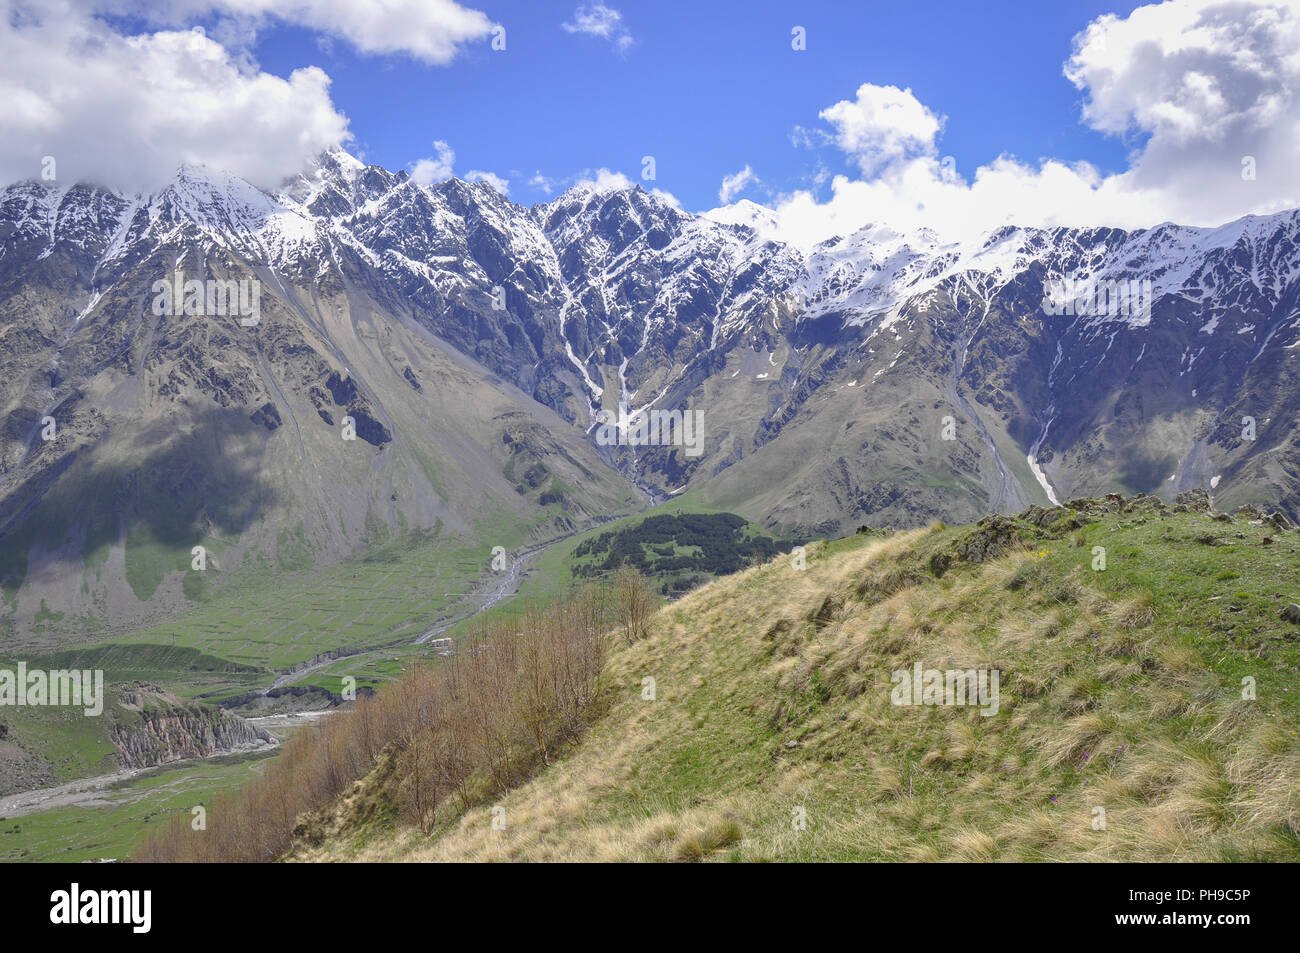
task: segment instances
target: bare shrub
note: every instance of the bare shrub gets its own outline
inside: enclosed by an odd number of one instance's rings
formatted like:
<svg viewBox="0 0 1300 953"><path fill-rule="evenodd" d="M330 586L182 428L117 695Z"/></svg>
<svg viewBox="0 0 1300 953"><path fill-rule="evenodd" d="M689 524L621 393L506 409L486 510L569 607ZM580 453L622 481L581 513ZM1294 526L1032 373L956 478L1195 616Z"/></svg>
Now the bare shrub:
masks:
<svg viewBox="0 0 1300 953"><path fill-rule="evenodd" d="M481 620L452 657L433 664L417 663L374 696L363 698L295 734L261 776L233 795L218 798L209 806L207 830L193 831L189 812L177 813L135 850L131 860L151 862L267 862L281 855L312 826L311 814L332 803L373 770L386 751L395 759L393 799L403 819L429 833L441 808L463 810L478 799L513 786L552 757L555 750L579 737L599 709L609 630L615 621L631 641L645 637L654 602L640 573L621 574L613 587L588 585L546 609L534 608L493 625Z"/></svg>
<svg viewBox="0 0 1300 953"><path fill-rule="evenodd" d="M619 628L626 642L630 645L648 636L649 622L655 610L655 601L645 578L635 567L624 564L614 576L614 604Z"/></svg>

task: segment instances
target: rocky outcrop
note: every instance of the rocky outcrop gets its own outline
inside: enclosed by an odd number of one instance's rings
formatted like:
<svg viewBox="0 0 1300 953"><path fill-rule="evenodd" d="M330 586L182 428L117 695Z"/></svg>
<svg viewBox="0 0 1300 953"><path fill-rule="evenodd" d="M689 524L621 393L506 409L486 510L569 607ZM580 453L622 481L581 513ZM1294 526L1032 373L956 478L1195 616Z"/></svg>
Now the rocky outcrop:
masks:
<svg viewBox="0 0 1300 953"><path fill-rule="evenodd" d="M133 715L115 722L110 728L110 737L125 768L142 768L276 743L266 731L222 709L199 704L187 703L152 686L138 683L122 692L120 706Z"/></svg>
<svg viewBox="0 0 1300 953"><path fill-rule="evenodd" d="M957 556L969 562L979 563L1002 556L1022 539L1021 529L1011 517L992 516L981 520L973 533L956 547Z"/></svg>
<svg viewBox="0 0 1300 953"><path fill-rule="evenodd" d="M1189 511L1211 513L1211 502L1208 492L1202 488L1196 488L1179 494L1175 497L1175 505L1185 507Z"/></svg>

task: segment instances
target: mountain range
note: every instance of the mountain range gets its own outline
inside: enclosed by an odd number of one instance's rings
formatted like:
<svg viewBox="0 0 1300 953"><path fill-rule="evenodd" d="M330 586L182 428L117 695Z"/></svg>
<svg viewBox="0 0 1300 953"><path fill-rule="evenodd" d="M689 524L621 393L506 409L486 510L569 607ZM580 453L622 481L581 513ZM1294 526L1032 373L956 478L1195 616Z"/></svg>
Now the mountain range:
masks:
<svg viewBox="0 0 1300 953"><path fill-rule="evenodd" d="M397 538L478 539L506 518L541 540L684 493L713 509L734 511L788 536L837 536L864 524L912 526L1115 492L1164 496L1203 487L1221 508L1254 502L1300 518L1300 454L1294 428L1300 394L1292 352L1300 345L1300 211L1248 217L1214 229L1165 224L1144 230L1003 227L966 241L874 223L806 249L783 241L778 217L752 202L694 215L657 190L587 183L531 208L516 204L484 182L422 184L334 149L274 192L218 171L184 165L163 189L135 197L85 184L19 182L0 191L0 568L6 623L19 631L53 612L142 622L182 606L195 545L224 570L271 572L302 560L338 561ZM700 412L704 451L601 438L654 410Z"/></svg>

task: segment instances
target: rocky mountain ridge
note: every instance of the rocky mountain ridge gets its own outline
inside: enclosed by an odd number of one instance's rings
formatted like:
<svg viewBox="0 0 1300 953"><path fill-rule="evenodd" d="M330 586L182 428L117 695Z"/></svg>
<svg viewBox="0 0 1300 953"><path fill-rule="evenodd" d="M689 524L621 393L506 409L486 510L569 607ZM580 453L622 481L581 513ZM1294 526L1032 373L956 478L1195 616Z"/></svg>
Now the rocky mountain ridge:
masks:
<svg viewBox="0 0 1300 953"><path fill-rule="evenodd" d="M150 197L22 182L0 192L0 329L1 377L0 574L12 590L97 559L113 570L123 541L143 531L178 548L199 536L230 541L235 552L274 552L284 532L300 533L309 549L332 559L376 540L376 526L471 531L474 514L565 499L559 519L572 525L621 501L697 489L706 503L748 514L781 531L832 535L863 523L911 525L938 517L958 521L1091 494L1209 490L1228 507L1257 502L1300 517L1300 458L1293 426L1300 397L1292 357L1300 341L1300 211L1246 218L1213 230L1165 224L1148 230L1003 228L969 243L871 225L803 252L772 237L776 218L759 213L690 215L656 191L585 184L532 208L515 204L483 182L423 184L334 150L272 195L224 173L188 166ZM260 282L259 315L156 314L156 281ZM704 412L704 453L599 439L601 418L620 428L651 410ZM104 589L102 612L122 609ZM358 441L338 440L348 419ZM167 504L146 515L146 498Z"/></svg>

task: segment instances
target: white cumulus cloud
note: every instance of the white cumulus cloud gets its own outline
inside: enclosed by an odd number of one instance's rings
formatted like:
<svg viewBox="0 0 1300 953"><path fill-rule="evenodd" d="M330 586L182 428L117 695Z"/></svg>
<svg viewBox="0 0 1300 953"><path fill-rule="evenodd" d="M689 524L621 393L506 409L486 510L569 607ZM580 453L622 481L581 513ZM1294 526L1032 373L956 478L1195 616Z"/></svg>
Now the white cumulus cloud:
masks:
<svg viewBox="0 0 1300 953"><path fill-rule="evenodd" d="M494 25L487 15L449 0L153 0L147 4L136 0L83 0L83 5L97 11L135 16L147 23L174 26L190 23L200 18L215 17L232 21L219 30L223 37L233 37L239 29L250 33L272 20L287 23L345 41L364 54L404 54L428 63L445 64L451 61L463 45L489 37Z"/></svg>
<svg viewBox="0 0 1300 953"><path fill-rule="evenodd" d="M1246 212L1268 212L1300 204L1300 164L1295 161L1300 144L1300 7L1286 0L1187 0L1140 7L1127 18L1101 17L1077 38L1075 52L1064 68L1067 78L1086 93L1083 120L1101 132L1150 136L1122 178L1123 192L1143 195L1171 219L1211 225ZM1255 179L1242 178L1243 159L1253 159Z"/></svg>
<svg viewBox="0 0 1300 953"><path fill-rule="evenodd" d="M575 184L584 187L593 187L600 191L632 189L635 183L623 173L611 170L602 167L594 172L581 173Z"/></svg>
<svg viewBox="0 0 1300 953"><path fill-rule="evenodd" d="M363 4L348 0L162 0L148 5L136 0L0 0L0 182L38 176L44 156L55 158L59 182L90 181L131 192L153 190L166 182L181 163L201 164L233 173L263 188L274 188L321 152L350 140L349 121L331 100L329 75L310 64L281 76L261 70L249 51L259 28L273 21L292 24L348 43L365 54L404 54L428 63L447 63L462 45L488 36L493 25L485 15L448 0L384 0ZM191 25L201 18L209 24L208 32Z"/></svg>
<svg viewBox="0 0 1300 953"><path fill-rule="evenodd" d="M68 3L51 0L38 8L0 0L0 131L0 180L9 181L37 176L43 155L55 158L59 182L85 180L133 191L144 191L164 183L182 161L227 170L263 187L274 187L316 155L348 138L348 120L331 104L328 75L314 66L295 70L286 79L266 73L231 55L222 45L198 32L171 30L125 36Z"/></svg>
<svg viewBox="0 0 1300 953"><path fill-rule="evenodd" d="M531 179L529 179L528 185L548 196L554 191L557 186L557 181L544 175L538 170Z"/></svg>
<svg viewBox="0 0 1300 953"><path fill-rule="evenodd" d="M502 195L509 197L509 181L490 171L476 170L471 170L465 174L466 181L474 182L481 181L485 182Z"/></svg>
<svg viewBox="0 0 1300 953"><path fill-rule="evenodd" d="M602 167L594 172L587 170L575 176L574 186L601 191L626 190L638 187L645 188L641 183L633 180L621 172ZM674 194L655 187L646 190L652 195L674 208L680 210L682 206L680 201Z"/></svg>
<svg viewBox="0 0 1300 953"><path fill-rule="evenodd" d="M833 104L819 113L830 129L815 134L801 128L795 142L804 146L833 142L861 174L833 176L826 200L809 191L796 191L775 202L778 236L804 246L875 223L905 229L931 226L944 237L963 238L1003 224L1145 227L1168 221L1212 227L1249 213L1267 213L1300 205L1300 8L1287 0L1171 0L1138 8L1127 18L1108 14L1090 23L1077 37L1062 72L1084 94L1082 121L1098 131L1134 143L1126 170L1106 175L1088 163L1058 157L1026 161L1006 154L974 170L955 168L938 157L943 119L904 88L864 84L853 99Z"/></svg>
<svg viewBox="0 0 1300 953"><path fill-rule="evenodd" d="M411 175L412 180L419 184L426 185L452 178L455 159L455 152L445 141L439 140L434 142L435 156L418 159L412 164Z"/></svg>
<svg viewBox="0 0 1300 953"><path fill-rule="evenodd" d="M560 25L566 32L594 36L608 41L621 52L626 51L634 41L632 36L624 24L621 12L602 3L579 5L574 12L572 22L565 22Z"/></svg>
<svg viewBox="0 0 1300 953"><path fill-rule="evenodd" d="M857 89L856 100L839 102L821 112L820 117L835 127L834 141L845 153L853 158L865 174L869 175L883 167L919 155L934 155L935 141L942 124L939 118L915 98L910 89L864 84Z"/></svg>
<svg viewBox="0 0 1300 953"><path fill-rule="evenodd" d="M759 181L758 177L748 164L742 170L731 175L724 176L719 191L719 201L725 205L731 203L733 199L751 185L755 184Z"/></svg>

